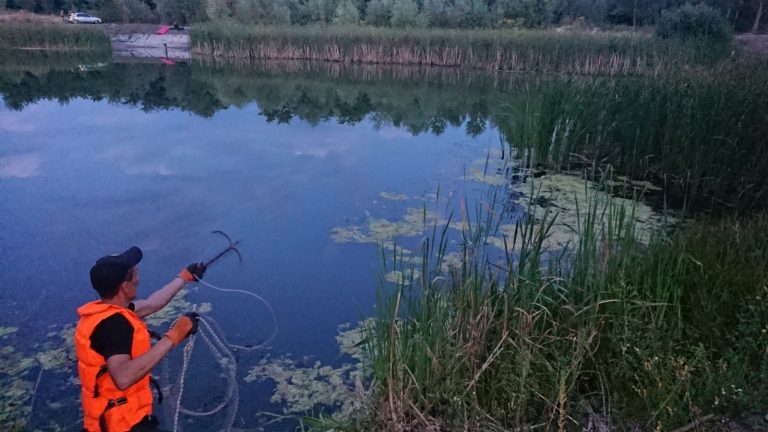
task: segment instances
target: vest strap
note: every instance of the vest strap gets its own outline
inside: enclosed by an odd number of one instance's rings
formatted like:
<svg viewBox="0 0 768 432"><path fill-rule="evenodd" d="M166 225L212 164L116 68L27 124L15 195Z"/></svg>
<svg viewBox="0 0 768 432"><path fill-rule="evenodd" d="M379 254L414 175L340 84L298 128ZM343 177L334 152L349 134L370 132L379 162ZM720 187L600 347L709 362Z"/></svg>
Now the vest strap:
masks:
<svg viewBox="0 0 768 432"><path fill-rule="evenodd" d="M98 398L99 396L98 380L104 375L108 372L108 370L107 365L102 365L96 375L94 386L94 398Z"/></svg>
<svg viewBox="0 0 768 432"><path fill-rule="evenodd" d="M107 405L102 413L99 418L100 427L102 432L109 432L107 427L106 414L109 410L117 406L123 405L127 403L127 398L125 396L115 399L110 399L107 404Z"/></svg>

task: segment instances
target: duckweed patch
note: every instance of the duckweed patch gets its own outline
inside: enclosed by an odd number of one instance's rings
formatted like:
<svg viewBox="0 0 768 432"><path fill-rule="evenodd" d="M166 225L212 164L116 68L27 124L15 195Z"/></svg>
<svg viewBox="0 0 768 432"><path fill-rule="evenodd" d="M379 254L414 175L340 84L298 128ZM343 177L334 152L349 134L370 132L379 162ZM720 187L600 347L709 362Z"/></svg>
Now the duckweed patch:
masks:
<svg viewBox="0 0 768 432"><path fill-rule="evenodd" d="M421 235L427 227L431 227L435 223L439 224L445 221L436 214L423 208L407 208L405 214L401 220L392 221L387 219L369 218L365 225L353 225L345 227L334 227L330 233L333 240L339 243L351 242L356 243L364 243L383 244L397 237L411 237Z"/></svg>
<svg viewBox="0 0 768 432"><path fill-rule="evenodd" d="M417 270L413 269L412 270L404 271L396 270L390 271L385 274L385 280L399 285L402 284L409 284L415 279L419 277L421 273Z"/></svg>
<svg viewBox="0 0 768 432"><path fill-rule="evenodd" d="M336 338L341 352L351 357L356 361L343 364L337 368L317 362L310 366L303 366L297 361L288 357L266 358L250 369L245 379L246 382L261 382L269 380L275 382L275 390L269 401L282 405L284 414L303 414L312 410L323 409L331 410L335 418L343 420L361 406L365 399L362 383L366 376L362 364L362 325L353 329L348 325L341 325Z"/></svg>
<svg viewBox="0 0 768 432"><path fill-rule="evenodd" d="M31 413L30 403L34 387L34 378L32 371L37 365L35 357L28 357L11 346L0 347L0 405L0 428L11 428L15 426L23 426Z"/></svg>
<svg viewBox="0 0 768 432"><path fill-rule="evenodd" d="M633 225L637 239L647 244L653 233L658 233L660 228L674 223L676 219L669 215L660 214L642 201L613 196L610 192L613 187L626 187L637 189L636 195L639 199L648 186L644 183L614 180L600 184L573 175L559 174L549 174L537 179L529 179L529 183L520 183L512 186L513 193L520 194L517 203L524 208L536 207L545 208L557 216L544 242L543 249L559 249L569 244L575 244L578 239L576 227L580 224L579 213L585 211L592 202L597 201L632 216ZM504 250L504 238L510 239L514 236L515 224L504 224L499 227L500 234L488 239L489 244ZM541 218L534 218L526 223L540 224ZM508 249L513 245L507 244Z"/></svg>
<svg viewBox="0 0 768 432"><path fill-rule="evenodd" d="M4 337L10 334L14 333L18 331L18 327L0 327L0 337Z"/></svg>
<svg viewBox="0 0 768 432"><path fill-rule="evenodd" d="M69 371L74 375L76 374L75 365L76 354L74 344L74 325L70 324L61 327L59 330L55 330L48 333L48 337L44 343L37 347L35 357L42 368L47 371L53 371L64 372Z"/></svg>
<svg viewBox="0 0 768 432"><path fill-rule="evenodd" d="M45 430L67 430L63 426L56 423L55 419L50 419L46 425L42 426L40 420L53 411L63 412L67 415L79 409L79 380L77 376L74 342L74 324L50 326L42 341L28 349L9 345L0 349L0 431L15 427L24 429L28 427L41 428ZM42 377L44 381L55 380L57 387L57 395L55 400L44 401L34 397ZM34 424L27 423L31 418L36 418Z"/></svg>
<svg viewBox="0 0 768 432"><path fill-rule="evenodd" d="M388 192L381 192L380 195L383 199L393 201L404 201L408 199L407 195Z"/></svg>

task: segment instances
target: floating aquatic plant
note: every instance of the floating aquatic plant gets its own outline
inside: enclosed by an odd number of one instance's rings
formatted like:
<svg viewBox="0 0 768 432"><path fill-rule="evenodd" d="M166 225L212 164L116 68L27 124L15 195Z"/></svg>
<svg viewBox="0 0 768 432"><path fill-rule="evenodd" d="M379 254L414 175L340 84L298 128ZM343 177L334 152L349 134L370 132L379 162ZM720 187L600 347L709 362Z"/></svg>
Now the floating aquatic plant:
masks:
<svg viewBox="0 0 768 432"><path fill-rule="evenodd" d="M442 220L438 215L433 212L420 208L408 208L402 219L393 221L387 219L373 218L369 218L366 225L353 225L346 227L333 227L331 236L336 242L343 243L348 242L381 244L401 236L409 237L421 235L427 227L431 227L436 221L439 225Z"/></svg>
<svg viewBox="0 0 768 432"><path fill-rule="evenodd" d="M34 378L30 371L38 365L35 357L26 357L12 346L0 347L0 390L0 425L0 429L23 425L31 411L30 402L34 387Z"/></svg>
<svg viewBox="0 0 768 432"><path fill-rule="evenodd" d="M18 327L0 327L0 337L3 337L10 334L14 333L18 331Z"/></svg>
<svg viewBox="0 0 768 432"><path fill-rule="evenodd" d="M381 192L380 195L383 199L387 200L396 201L403 201L408 199L407 195L388 192Z"/></svg>
<svg viewBox="0 0 768 432"><path fill-rule="evenodd" d="M385 274L385 280L397 284L410 284L410 281L419 277L421 273L417 269L412 269L408 271L404 271L396 270L390 271Z"/></svg>
<svg viewBox="0 0 768 432"><path fill-rule="evenodd" d="M576 228L579 224L579 212L585 210L591 202L597 201L632 216L636 236L640 241L649 242L652 233L659 233L659 228L676 221L670 216L659 213L640 200L634 200L611 195L611 186L586 180L576 175L550 174L536 179L530 178L528 183L517 183L511 189L519 194L518 204L524 208L528 208L532 205L543 208L549 207L550 211L557 216L543 245L544 249L557 249L573 243L578 239ZM506 224L499 227L502 234L508 239L514 235L515 224ZM505 248L503 237L489 238L489 243L501 249ZM526 223L539 223L539 220L531 220ZM630 187L637 187L638 183L633 183ZM636 196L641 197L643 190ZM511 249L511 243L506 245Z"/></svg>
<svg viewBox="0 0 768 432"><path fill-rule="evenodd" d="M350 329L348 325L342 325L336 338L341 351L357 361L350 363L346 363L336 368L317 362L310 366L302 366L295 360L285 356L277 358L267 357L251 368L244 381L248 382L272 380L275 384L275 389L270 401L282 405L284 414L302 414L318 408L331 408L335 418L344 419L363 403L362 396L362 381L365 375L362 364L362 326Z"/></svg>

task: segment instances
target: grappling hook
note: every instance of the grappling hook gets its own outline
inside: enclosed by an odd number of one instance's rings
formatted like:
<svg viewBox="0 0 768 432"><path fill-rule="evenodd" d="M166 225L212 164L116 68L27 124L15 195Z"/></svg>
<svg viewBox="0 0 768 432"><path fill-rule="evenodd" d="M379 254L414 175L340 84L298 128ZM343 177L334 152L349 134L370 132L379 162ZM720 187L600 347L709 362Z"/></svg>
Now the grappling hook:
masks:
<svg viewBox="0 0 768 432"><path fill-rule="evenodd" d="M239 251L236 247L240 242L239 240L233 242L229 236L221 230L216 230L211 233L223 235L229 243L226 248L213 258L206 262L205 265L207 267L232 250L236 254L241 262L243 261L242 257Z"/></svg>

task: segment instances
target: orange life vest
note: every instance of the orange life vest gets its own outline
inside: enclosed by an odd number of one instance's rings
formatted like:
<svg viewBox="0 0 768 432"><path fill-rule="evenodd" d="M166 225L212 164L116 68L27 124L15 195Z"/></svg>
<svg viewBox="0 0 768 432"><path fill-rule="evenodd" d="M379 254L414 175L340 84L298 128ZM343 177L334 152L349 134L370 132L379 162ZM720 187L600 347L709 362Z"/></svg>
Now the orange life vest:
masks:
<svg viewBox="0 0 768 432"><path fill-rule="evenodd" d="M103 320L116 313L122 314L133 327L133 335L131 357L135 358L147 352L151 347L150 336L145 323L131 310L99 301L94 301L81 306L77 311L81 318L75 330L75 344L78 360L78 368L82 391L82 404L84 420L84 429L89 432L124 432L129 430L146 416L151 414L153 397L150 387L150 378L148 374L125 390L119 390L108 372L105 359L90 347L90 338L96 326Z"/></svg>

